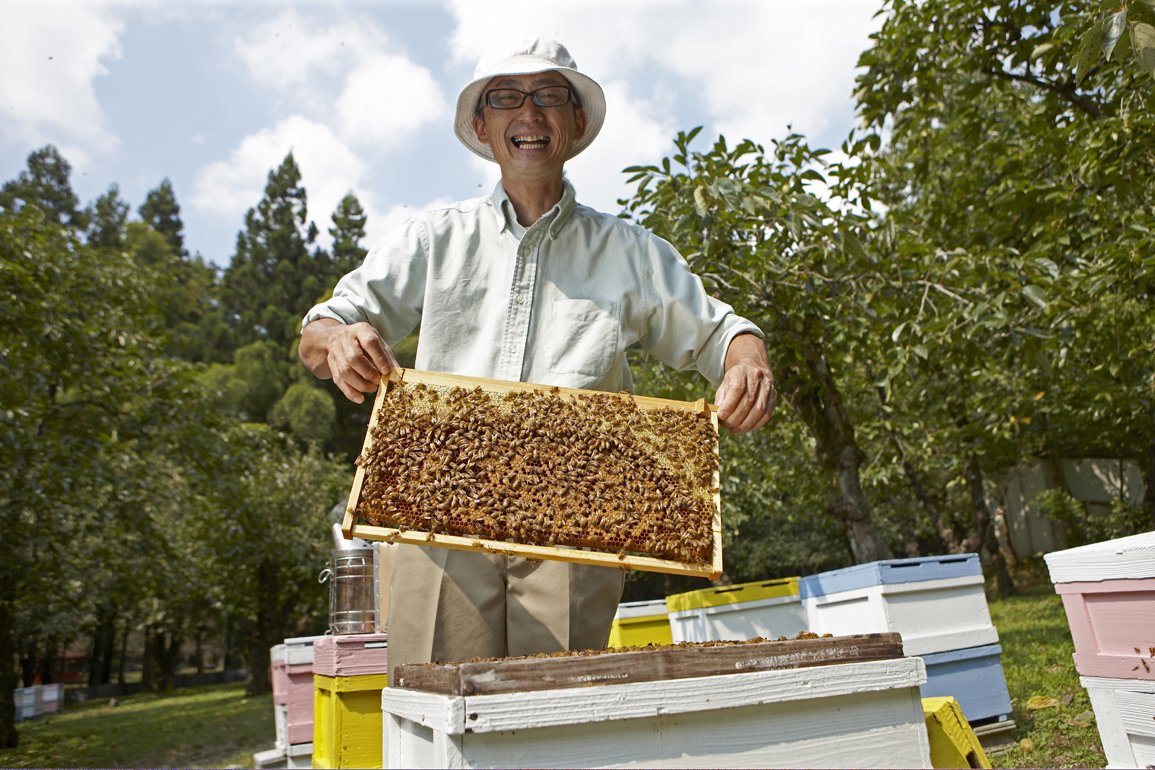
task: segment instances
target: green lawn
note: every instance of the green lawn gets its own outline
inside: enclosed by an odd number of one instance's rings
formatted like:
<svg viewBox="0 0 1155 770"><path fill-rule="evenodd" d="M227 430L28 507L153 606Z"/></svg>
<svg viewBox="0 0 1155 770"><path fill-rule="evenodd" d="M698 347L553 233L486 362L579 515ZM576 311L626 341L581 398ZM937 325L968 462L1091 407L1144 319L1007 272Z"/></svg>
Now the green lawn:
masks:
<svg viewBox="0 0 1155 770"><path fill-rule="evenodd" d="M252 766L252 753L273 747L274 737L272 697L245 698L243 683L175 690L171 695L138 695L120 699L119 704L111 707L107 701L70 706L62 713L19 723L20 745L14 750L0 749L0 767L197 767Z"/></svg>
<svg viewBox="0 0 1155 770"><path fill-rule="evenodd" d="M995 766L1014 768L1054 767L1104 767L1106 763L1088 695L1080 683L1072 657L1074 647L1063 606L1041 565L1035 564L1023 569L1016 577L1022 593L1007 599L990 599L989 604L993 622L999 632L1004 672L1012 701L1016 746L990 757Z"/></svg>
<svg viewBox="0 0 1155 770"><path fill-rule="evenodd" d="M243 683L179 690L167 696L141 695L122 699L116 708L104 702L69 706L64 713L19 724L21 744L16 750L0 750L0 767L74 767L251 766L253 753L273 747L274 735L271 697L245 698ZM1062 605L1039 565L1030 565L1017 576L1023 593L1009 599L990 599L990 611L1000 636L1002 662L1012 700L1015 728L1012 748L990 755L995 767L1101 767L1106 766L1088 697L1080 683L1072 661L1073 646Z"/></svg>

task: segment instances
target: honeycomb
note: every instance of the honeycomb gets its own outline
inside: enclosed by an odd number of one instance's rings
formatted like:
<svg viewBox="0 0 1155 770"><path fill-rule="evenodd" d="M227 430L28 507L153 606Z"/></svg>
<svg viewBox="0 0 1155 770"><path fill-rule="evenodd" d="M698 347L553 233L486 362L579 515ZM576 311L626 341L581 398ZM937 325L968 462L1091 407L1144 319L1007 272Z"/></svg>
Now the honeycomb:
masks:
<svg viewBox="0 0 1155 770"><path fill-rule="evenodd" d="M556 389L498 392L481 388L393 382L379 398L377 412L358 462L364 476L353 514L356 521L367 525L534 545L583 548L697 564L710 562L714 544L713 523L717 508L717 432L707 413L671 407L641 407L629 394L561 393Z"/></svg>

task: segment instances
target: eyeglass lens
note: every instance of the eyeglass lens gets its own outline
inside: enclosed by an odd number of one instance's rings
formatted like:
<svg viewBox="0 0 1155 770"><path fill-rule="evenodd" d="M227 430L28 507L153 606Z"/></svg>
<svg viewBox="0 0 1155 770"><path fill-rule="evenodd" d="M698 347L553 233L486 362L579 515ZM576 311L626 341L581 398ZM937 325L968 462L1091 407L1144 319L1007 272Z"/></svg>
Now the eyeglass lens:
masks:
<svg viewBox="0 0 1155 770"><path fill-rule="evenodd" d="M497 109L516 109L522 106L527 96L531 98L534 104L539 107L554 107L561 106L569 102L571 97L571 91L568 86L557 85L541 87L530 92L524 92L517 89L507 88L494 89L486 93L486 103L491 107Z"/></svg>

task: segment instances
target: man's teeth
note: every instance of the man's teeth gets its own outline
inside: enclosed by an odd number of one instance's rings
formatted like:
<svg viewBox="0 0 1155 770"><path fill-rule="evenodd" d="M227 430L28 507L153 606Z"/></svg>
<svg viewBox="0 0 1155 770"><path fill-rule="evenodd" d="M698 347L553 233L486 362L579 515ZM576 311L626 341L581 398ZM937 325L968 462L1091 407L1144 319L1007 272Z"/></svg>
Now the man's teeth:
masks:
<svg viewBox="0 0 1155 770"><path fill-rule="evenodd" d="M526 136L513 138L512 142L518 149L541 149L547 146L550 140L545 136Z"/></svg>

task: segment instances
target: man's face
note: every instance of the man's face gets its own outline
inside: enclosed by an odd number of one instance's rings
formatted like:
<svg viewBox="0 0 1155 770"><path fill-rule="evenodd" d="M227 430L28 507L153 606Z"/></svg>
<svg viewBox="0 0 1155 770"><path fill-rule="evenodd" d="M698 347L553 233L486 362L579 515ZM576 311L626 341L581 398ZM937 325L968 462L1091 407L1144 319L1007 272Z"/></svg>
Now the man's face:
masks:
<svg viewBox="0 0 1155 770"><path fill-rule="evenodd" d="M547 180L559 177L565 160L569 157L573 144L585 132L586 122L584 112L577 108L574 101L555 107L538 107L529 96L517 109L496 109L485 104L485 94L496 88L513 88L527 93L546 86L567 86L568 82L559 72L551 71L529 75L500 76L489 82L483 92L481 114L474 116L473 125L479 139L490 146L504 177L530 181L541 178Z"/></svg>

